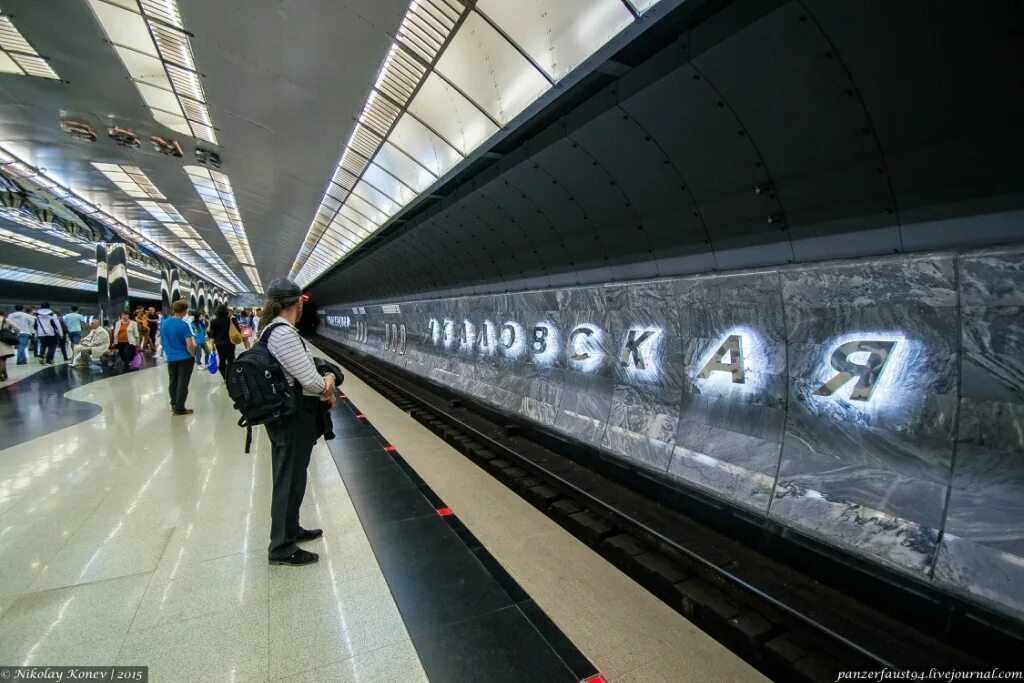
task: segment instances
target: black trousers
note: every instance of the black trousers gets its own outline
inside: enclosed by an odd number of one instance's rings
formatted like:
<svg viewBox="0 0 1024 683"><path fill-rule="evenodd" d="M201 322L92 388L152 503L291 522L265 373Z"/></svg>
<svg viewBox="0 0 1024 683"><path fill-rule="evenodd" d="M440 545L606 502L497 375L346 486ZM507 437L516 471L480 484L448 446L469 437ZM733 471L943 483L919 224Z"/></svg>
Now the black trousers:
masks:
<svg viewBox="0 0 1024 683"><path fill-rule="evenodd" d="M169 391L172 409L176 412L181 412L185 410L185 403L187 399L189 384L194 370L195 362L193 357L184 360L172 361L167 362L169 378Z"/></svg>
<svg viewBox="0 0 1024 683"><path fill-rule="evenodd" d="M58 338L57 336L49 335L47 336L39 336L40 350L39 356L49 363L53 362L57 346Z"/></svg>
<svg viewBox="0 0 1024 683"><path fill-rule="evenodd" d="M127 370L135 355L135 346L127 342L122 343L118 341L117 345L119 356L125 365L125 369Z"/></svg>
<svg viewBox="0 0 1024 683"><path fill-rule="evenodd" d="M272 560L287 558L297 550L296 540L300 532L299 513L307 482L307 472L312 450L322 430L317 416L321 411L319 398L313 397L302 397L297 413L272 425L266 425L272 449L273 485L271 508L271 535L268 554Z"/></svg>
<svg viewBox="0 0 1024 683"><path fill-rule="evenodd" d="M236 346L233 344L216 344L215 346L218 357L218 370L222 377L226 380L227 376L228 367L235 359Z"/></svg>

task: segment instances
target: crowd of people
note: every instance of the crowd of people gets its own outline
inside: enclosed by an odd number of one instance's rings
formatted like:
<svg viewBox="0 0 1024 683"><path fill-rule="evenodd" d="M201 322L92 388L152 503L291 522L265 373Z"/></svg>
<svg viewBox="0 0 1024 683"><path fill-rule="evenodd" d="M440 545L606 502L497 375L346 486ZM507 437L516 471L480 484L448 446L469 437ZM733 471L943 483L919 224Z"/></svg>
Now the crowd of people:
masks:
<svg viewBox="0 0 1024 683"><path fill-rule="evenodd" d="M145 358L163 356L160 332L164 316L154 307L137 306L133 312L125 311L105 326L96 316L80 314L78 306L72 306L66 315L44 302L37 307L16 304L10 314L0 309L0 382L9 379L8 360L14 357L16 365L27 365L33 356L40 364L55 364L58 350L65 363L70 361L76 368L87 368L96 363L126 370L137 369L145 364ZM225 305L219 306L213 321L203 312L186 309L186 315L182 317L192 332L195 345L192 355L197 369L207 367L215 346L224 362L219 368L223 377L234 356L236 345L231 340L236 337L246 348L259 327L260 309L230 309Z"/></svg>
<svg viewBox="0 0 1024 683"><path fill-rule="evenodd" d="M117 362L126 369L138 369L143 354L163 358L167 367L170 405L173 416L191 415L194 411L186 406L193 371L209 367L211 353L216 354L220 375L226 383L239 345L247 349L258 339L264 353L269 353L280 366L294 408L264 423L270 441L273 484L268 560L272 564L299 566L317 562L318 555L297 545L321 537L323 530L303 528L299 522L299 512L304 495L312 448L319 438L334 438L330 412L335 403L335 391L342 378L339 368L322 359L314 359L295 327L303 312L303 299L299 286L284 278L271 282L263 309L232 311L227 305L219 305L210 320L204 312L191 310L187 301L173 301L167 317L153 307L122 311L108 328L96 317L80 314L76 305L64 316L45 302L35 309L19 305L7 316L0 310L0 380L7 379L6 361L15 355L17 364L27 364L30 352L43 364L53 364L57 350L67 359L79 366L88 367L95 362Z"/></svg>

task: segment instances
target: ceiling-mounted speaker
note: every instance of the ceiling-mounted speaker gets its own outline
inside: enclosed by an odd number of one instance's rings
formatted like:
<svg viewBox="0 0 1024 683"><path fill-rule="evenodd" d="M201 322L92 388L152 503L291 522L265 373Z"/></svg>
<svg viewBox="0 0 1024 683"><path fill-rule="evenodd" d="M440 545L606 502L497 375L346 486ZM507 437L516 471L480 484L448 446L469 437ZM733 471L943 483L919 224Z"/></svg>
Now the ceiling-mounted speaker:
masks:
<svg viewBox="0 0 1024 683"><path fill-rule="evenodd" d="M120 146L136 149L140 148L140 142L138 137L134 132L115 126L108 128L108 136L112 139Z"/></svg>
<svg viewBox="0 0 1024 683"><path fill-rule="evenodd" d="M194 150L196 161L199 163L217 169L221 168L221 160L218 153L198 147Z"/></svg>
<svg viewBox="0 0 1024 683"><path fill-rule="evenodd" d="M150 141L155 151L161 154L177 158L183 158L183 153L182 148L177 141L157 136L151 136Z"/></svg>
<svg viewBox="0 0 1024 683"><path fill-rule="evenodd" d="M97 142L97 135L94 129L88 123L81 121L69 119L60 119L60 126L63 131L72 137L80 141L93 142Z"/></svg>

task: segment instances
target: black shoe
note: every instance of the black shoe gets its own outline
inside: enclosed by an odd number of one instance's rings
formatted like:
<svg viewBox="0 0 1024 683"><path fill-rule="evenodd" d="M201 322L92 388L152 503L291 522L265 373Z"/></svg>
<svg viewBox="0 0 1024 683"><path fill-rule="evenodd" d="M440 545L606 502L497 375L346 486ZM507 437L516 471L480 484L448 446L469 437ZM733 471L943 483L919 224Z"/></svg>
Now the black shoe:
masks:
<svg viewBox="0 0 1024 683"><path fill-rule="evenodd" d="M194 410L190 409L186 409L178 412L177 410L172 411L172 415L179 416L190 415L194 413Z"/></svg>
<svg viewBox="0 0 1024 683"><path fill-rule="evenodd" d="M323 533L322 529L302 529L295 540L298 542L310 541L321 537Z"/></svg>
<svg viewBox="0 0 1024 683"><path fill-rule="evenodd" d="M319 555L315 553L299 549L289 556L282 559L275 559L271 558L268 562L272 565L281 565L300 566L314 563L319 560Z"/></svg>

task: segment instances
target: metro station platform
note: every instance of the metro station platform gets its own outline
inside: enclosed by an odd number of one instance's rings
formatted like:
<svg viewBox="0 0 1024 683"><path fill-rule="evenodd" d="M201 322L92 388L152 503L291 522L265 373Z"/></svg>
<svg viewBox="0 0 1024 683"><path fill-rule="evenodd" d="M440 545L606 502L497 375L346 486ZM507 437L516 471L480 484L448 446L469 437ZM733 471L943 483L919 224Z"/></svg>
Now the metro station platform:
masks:
<svg viewBox="0 0 1024 683"><path fill-rule="evenodd" d="M584 681L763 681L757 671L360 380L348 374L334 417L338 438L315 447L302 514L303 526L324 528L324 537L304 545L320 554L320 563L302 567L267 566L270 484L269 442L262 429L256 432L251 455L243 453L244 435L220 378L196 371L189 396L194 415L175 418L166 407L167 370L160 364L118 376L57 366L12 366L12 378L0 391L0 665L145 665L152 681Z"/></svg>

